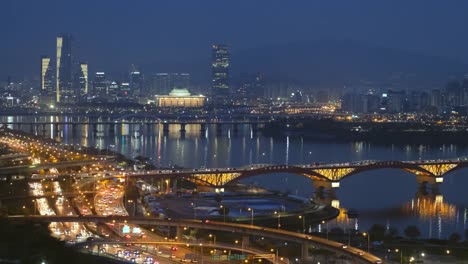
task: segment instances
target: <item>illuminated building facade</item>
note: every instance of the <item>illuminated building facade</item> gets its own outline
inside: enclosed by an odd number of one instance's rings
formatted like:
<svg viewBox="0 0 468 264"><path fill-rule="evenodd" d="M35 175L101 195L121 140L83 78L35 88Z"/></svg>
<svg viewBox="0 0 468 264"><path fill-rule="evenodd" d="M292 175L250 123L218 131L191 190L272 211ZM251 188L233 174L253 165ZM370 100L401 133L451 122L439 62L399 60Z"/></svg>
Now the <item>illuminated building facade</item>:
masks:
<svg viewBox="0 0 468 264"><path fill-rule="evenodd" d="M95 74L94 83L93 96L99 97L103 97L107 95L107 84L105 72L96 72Z"/></svg>
<svg viewBox="0 0 468 264"><path fill-rule="evenodd" d="M230 56L229 48L225 45L218 44L214 44L212 47L212 97L225 97L229 95L229 90L230 86L229 79L229 54Z"/></svg>
<svg viewBox="0 0 468 264"><path fill-rule="evenodd" d="M88 64L86 63L80 63L78 79L79 89L79 94L84 95L88 94L89 85L88 78Z"/></svg>
<svg viewBox="0 0 468 264"><path fill-rule="evenodd" d="M69 34L60 34L57 38L56 65L56 102L69 102L73 100L74 92L73 93L72 82L72 36Z"/></svg>
<svg viewBox="0 0 468 264"><path fill-rule="evenodd" d="M130 74L129 78L130 92L129 96L134 98L138 97L142 94L143 90L143 78L141 72L137 71L131 71Z"/></svg>
<svg viewBox="0 0 468 264"><path fill-rule="evenodd" d="M54 78L53 73L51 62L51 58L47 56L42 56L41 59L41 94L44 95L50 96L54 93L54 89L53 78Z"/></svg>
<svg viewBox="0 0 468 264"><path fill-rule="evenodd" d="M205 100L205 96L199 95L193 96L187 89L183 88L175 88L167 95L155 95L155 101L156 105L160 107L203 107Z"/></svg>

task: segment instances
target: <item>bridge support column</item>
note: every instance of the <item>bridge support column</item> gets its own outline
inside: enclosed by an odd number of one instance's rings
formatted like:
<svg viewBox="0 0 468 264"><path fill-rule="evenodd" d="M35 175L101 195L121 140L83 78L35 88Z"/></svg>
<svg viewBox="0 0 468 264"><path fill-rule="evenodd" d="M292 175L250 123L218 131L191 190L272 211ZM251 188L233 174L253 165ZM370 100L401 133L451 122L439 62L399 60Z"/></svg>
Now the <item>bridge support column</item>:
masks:
<svg viewBox="0 0 468 264"><path fill-rule="evenodd" d="M206 130L206 124L205 123L201 123L200 126L200 132L203 136Z"/></svg>
<svg viewBox="0 0 468 264"><path fill-rule="evenodd" d="M44 124L46 123L42 124L42 133L44 137L45 137L47 129L46 131L46 124Z"/></svg>
<svg viewBox="0 0 468 264"><path fill-rule="evenodd" d="M109 133L112 135L116 134L115 133L115 125L114 124L110 124L109 127Z"/></svg>
<svg viewBox="0 0 468 264"><path fill-rule="evenodd" d="M222 124L218 123L216 125L216 133L217 135L221 135L222 133Z"/></svg>
<svg viewBox="0 0 468 264"><path fill-rule="evenodd" d="M301 244L301 260L304 261L309 261L309 243L305 243L305 242Z"/></svg>
<svg viewBox="0 0 468 264"><path fill-rule="evenodd" d="M443 181L443 177L441 176L433 176L417 175L416 178L417 183L419 184L419 188L422 193L427 193L426 186L426 185L430 185L432 194L436 194L434 195L440 194L440 185Z"/></svg>
<svg viewBox="0 0 468 264"><path fill-rule="evenodd" d="M185 133L186 131L186 124L185 123L181 123L180 126L180 131L181 133Z"/></svg>
<svg viewBox="0 0 468 264"><path fill-rule="evenodd" d="M176 240L177 242L182 240L183 230L183 228L179 226L177 226L176 229Z"/></svg>
<svg viewBox="0 0 468 264"><path fill-rule="evenodd" d="M242 247L249 247L250 243L250 239L249 235L243 235L242 238Z"/></svg>
<svg viewBox="0 0 468 264"><path fill-rule="evenodd" d="M332 200L336 198L336 195L334 189L339 187L339 182L319 181L315 180L314 182L313 180L313 186L315 190L315 194L316 198L326 200Z"/></svg>
<svg viewBox="0 0 468 264"><path fill-rule="evenodd" d="M165 134L169 133L169 124L167 123L163 123L163 134Z"/></svg>

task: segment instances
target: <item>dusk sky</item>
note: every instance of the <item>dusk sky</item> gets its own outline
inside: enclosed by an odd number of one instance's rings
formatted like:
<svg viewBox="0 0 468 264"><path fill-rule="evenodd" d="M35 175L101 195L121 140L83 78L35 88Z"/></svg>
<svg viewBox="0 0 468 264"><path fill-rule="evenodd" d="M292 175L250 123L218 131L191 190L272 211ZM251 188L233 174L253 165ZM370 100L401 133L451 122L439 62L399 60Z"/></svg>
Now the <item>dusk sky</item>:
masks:
<svg viewBox="0 0 468 264"><path fill-rule="evenodd" d="M12 74L15 78L30 77L38 74L40 55L47 54L54 58L55 36L62 31L72 33L75 39L74 48L75 60L86 60L94 70L126 70L131 63L142 65L158 62L174 62L207 58L210 54L210 43L221 42L229 44L234 52L269 44L307 41L323 38L350 39L367 44L418 52L445 57L468 63L468 36L466 28L468 24L468 1L461 0L441 1L313 1L309 0L299 1L239 1L183 0L159 1L155 0L127 1L120 0L108 1L85 0L75 1L44 0L40 1L10 0L0 2L0 36L0 79Z"/></svg>

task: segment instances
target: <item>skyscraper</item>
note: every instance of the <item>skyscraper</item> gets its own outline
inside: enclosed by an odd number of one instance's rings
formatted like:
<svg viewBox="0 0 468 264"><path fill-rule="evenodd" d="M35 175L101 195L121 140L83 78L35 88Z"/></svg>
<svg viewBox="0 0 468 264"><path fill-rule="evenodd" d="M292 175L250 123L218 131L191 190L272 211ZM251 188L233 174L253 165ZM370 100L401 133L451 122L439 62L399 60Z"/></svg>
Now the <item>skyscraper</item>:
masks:
<svg viewBox="0 0 468 264"><path fill-rule="evenodd" d="M171 89L170 84L170 77L169 73L156 73L153 77L152 88L150 94L151 96L156 95L167 95Z"/></svg>
<svg viewBox="0 0 468 264"><path fill-rule="evenodd" d="M79 86L79 94L82 95L88 94L88 84L89 86L88 77L88 64L86 63L80 63L79 74L78 78Z"/></svg>
<svg viewBox="0 0 468 264"><path fill-rule="evenodd" d="M50 96L54 93L53 86L54 86L53 81L53 72L51 62L51 58L47 56L42 56L41 59L41 94L43 95Z"/></svg>
<svg viewBox="0 0 468 264"><path fill-rule="evenodd" d="M229 87L230 89L229 80L229 50L227 46L219 44L213 44L212 47L212 96L217 97L226 97L229 93Z"/></svg>
<svg viewBox="0 0 468 264"><path fill-rule="evenodd" d="M135 98L136 98L143 94L143 79L142 75L140 71L131 71L130 74L129 78L130 92L129 96Z"/></svg>
<svg viewBox="0 0 468 264"><path fill-rule="evenodd" d="M95 74L94 83L93 96L99 97L103 97L107 95L107 85L105 72L96 72Z"/></svg>
<svg viewBox="0 0 468 264"><path fill-rule="evenodd" d="M73 97L72 78L72 36L69 34L61 34L57 37L56 72L56 102L67 102L72 101Z"/></svg>

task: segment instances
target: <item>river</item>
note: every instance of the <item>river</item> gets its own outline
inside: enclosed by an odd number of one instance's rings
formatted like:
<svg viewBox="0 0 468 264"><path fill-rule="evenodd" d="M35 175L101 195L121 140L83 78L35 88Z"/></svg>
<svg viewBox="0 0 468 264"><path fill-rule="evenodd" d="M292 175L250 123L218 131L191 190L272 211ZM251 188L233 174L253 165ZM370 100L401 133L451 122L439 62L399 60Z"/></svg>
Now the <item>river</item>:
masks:
<svg viewBox="0 0 468 264"><path fill-rule="evenodd" d="M161 125L133 125L118 123L114 125L99 125L95 128L90 125L77 125L74 130L71 125L60 125L57 131L54 125L46 125L45 136L67 144L77 144L120 152L129 157L146 156L157 166L165 167L175 165L187 168L214 167L238 167L253 164L306 164L315 162L338 163L366 160L423 160L455 158L468 155L468 149L457 145L377 145L364 142L329 142L310 140L300 137L269 138L260 133L254 133L248 125L241 125L236 134L231 126L225 125L221 134L217 134L215 126L207 126L206 131L200 132L200 125L187 125L185 134L180 134L180 125L169 125L169 132L164 133ZM358 228L362 231L368 230L373 223L397 228L402 235L405 227L409 225L418 225L423 237L446 239L455 231L463 237L467 228L468 208L468 196L465 192L468 185L468 169L457 170L445 176L438 195L421 195L414 175L401 170L391 169L380 169L356 174L341 181L341 185L336 192L338 198L332 203L343 208L353 208L359 212L358 220L350 220L342 215L328 224L345 228ZM271 189L285 191L310 198L314 193L311 180L297 175L289 174L269 174L250 178L244 181ZM1 117L0 122L30 121L34 117ZM47 117L47 120L66 121L69 117ZM32 130L34 134L42 135L42 126ZM30 125L23 125L20 129L31 133Z"/></svg>

